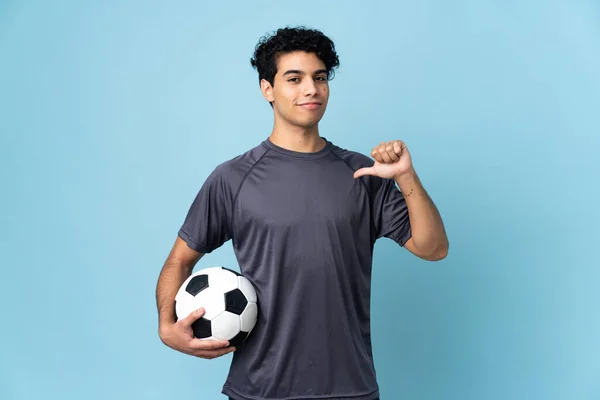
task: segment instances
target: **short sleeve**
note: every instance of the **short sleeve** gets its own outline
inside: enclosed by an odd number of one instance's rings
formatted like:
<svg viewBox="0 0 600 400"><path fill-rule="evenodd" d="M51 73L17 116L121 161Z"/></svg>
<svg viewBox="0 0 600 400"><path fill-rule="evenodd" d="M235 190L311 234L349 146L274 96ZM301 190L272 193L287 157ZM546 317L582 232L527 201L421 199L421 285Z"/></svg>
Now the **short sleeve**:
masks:
<svg viewBox="0 0 600 400"><path fill-rule="evenodd" d="M230 216L232 211L232 202L230 193L225 176L220 169L216 169L209 176L200 189L190 207L184 222L178 233L179 237L185 241L189 247L199 252L207 254L213 251L222 245L231 238Z"/></svg>
<svg viewBox="0 0 600 400"><path fill-rule="evenodd" d="M374 194L373 206L374 208L374 222L377 238L384 237L392 239L397 243L402 246L411 238L411 229L408 210L404 197L392 179L382 179Z"/></svg>

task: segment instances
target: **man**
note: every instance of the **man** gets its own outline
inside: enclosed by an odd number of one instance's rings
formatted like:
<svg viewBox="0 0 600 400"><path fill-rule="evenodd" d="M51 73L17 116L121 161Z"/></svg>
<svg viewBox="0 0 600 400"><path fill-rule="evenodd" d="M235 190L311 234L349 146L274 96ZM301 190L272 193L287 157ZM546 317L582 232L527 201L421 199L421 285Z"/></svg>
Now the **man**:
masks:
<svg viewBox="0 0 600 400"><path fill-rule="evenodd" d="M447 255L448 242L440 215L418 179L407 146L399 139L376 145L370 157L338 147L320 135L318 125L327 107L330 80L339 63L333 42L319 31L300 28L286 28L260 40L251 63L258 70L261 92L273 108L274 124L270 136L251 150L219 165L210 175L194 200L158 280L157 293L160 337L165 344L178 351L203 358L215 358L234 351L230 372L222 392L234 400L279 399L334 399L375 400L379 395L372 355L370 329L370 296L372 257L375 240L382 237L389 238L424 260L440 260ZM173 297L203 254L209 253L231 239L242 274L253 283L258 295L259 317L253 332L236 350L225 342L201 341L193 337L191 324L204 314L202 309L175 323Z"/></svg>

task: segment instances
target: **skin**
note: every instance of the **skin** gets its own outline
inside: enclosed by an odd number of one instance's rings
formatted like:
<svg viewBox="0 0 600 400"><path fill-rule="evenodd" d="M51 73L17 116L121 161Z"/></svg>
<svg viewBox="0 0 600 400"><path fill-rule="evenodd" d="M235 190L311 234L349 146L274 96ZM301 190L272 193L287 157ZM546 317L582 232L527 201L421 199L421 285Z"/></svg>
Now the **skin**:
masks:
<svg viewBox="0 0 600 400"><path fill-rule="evenodd" d="M175 322L174 298L179 288L191 274L194 267L204 254L198 252L188 247L186 242L177 237L172 249L160 273L156 289L157 307L159 311L159 336L164 344L180 352L205 359L211 359L225 355L235 350L227 341L214 341L202 340L195 338L191 327L192 323L204 314L204 309L199 309L192 313L188 317Z"/></svg>
<svg viewBox="0 0 600 400"><path fill-rule="evenodd" d="M265 99L273 105L274 123L270 139L276 145L296 152L316 152L324 148L326 142L320 137L318 125L326 110L330 92L324 63L313 53L298 51L279 56L273 84L265 80L261 81L261 91ZM448 240L440 214L419 180L406 144L400 140L393 140L376 145L371 152L374 162L373 167L358 169L354 174L355 180L368 175L394 180L404 195L408 207L412 236L405 244L406 249L421 259L433 261L444 259L448 252ZM190 275L203 254L189 248L183 240L177 237L170 253L160 273L156 290L157 307L159 312L159 335L164 344L180 352L207 359L219 357L236 350L226 342L207 341L194 338L191 326L194 321L204 315L204 309L197 310L184 319L175 323L174 300L177 290Z"/></svg>
<svg viewBox="0 0 600 400"><path fill-rule="evenodd" d="M320 137L318 124L325 112L329 97L329 86L325 64L314 54L299 51L281 55L278 60L278 68L273 85L263 79L261 83L261 90L265 99L273 104L274 124L270 139L274 144L287 149L300 152L313 152L321 150L325 145L325 141Z"/></svg>
<svg viewBox="0 0 600 400"><path fill-rule="evenodd" d="M358 169L353 176L358 179L362 176L371 175L387 179L394 179L397 185L403 194L408 208L412 234L411 238L406 242L404 247L419 258L430 261L436 261L444 259L448 255L449 243L441 217L435 205L424 188L416 172L412 162L412 158L405 143L400 140L394 140L387 143L383 142L373 148L371 155L375 161L373 167Z"/></svg>

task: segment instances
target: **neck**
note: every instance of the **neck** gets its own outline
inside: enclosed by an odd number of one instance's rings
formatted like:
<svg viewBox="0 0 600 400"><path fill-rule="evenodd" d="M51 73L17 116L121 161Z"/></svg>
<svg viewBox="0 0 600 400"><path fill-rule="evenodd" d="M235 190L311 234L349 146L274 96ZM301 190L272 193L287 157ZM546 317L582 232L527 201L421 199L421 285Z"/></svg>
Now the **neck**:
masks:
<svg viewBox="0 0 600 400"><path fill-rule="evenodd" d="M272 143L278 146L292 151L310 153L319 151L325 147L325 142L319 135L318 125L313 126L308 128L286 125L279 123L275 123L271 134L269 138Z"/></svg>

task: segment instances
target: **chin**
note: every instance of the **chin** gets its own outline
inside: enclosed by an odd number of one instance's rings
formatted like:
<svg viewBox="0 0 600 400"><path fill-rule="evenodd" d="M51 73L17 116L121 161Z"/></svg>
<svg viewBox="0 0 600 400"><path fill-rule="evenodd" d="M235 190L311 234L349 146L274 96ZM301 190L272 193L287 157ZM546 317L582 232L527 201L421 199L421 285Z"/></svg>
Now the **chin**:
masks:
<svg viewBox="0 0 600 400"><path fill-rule="evenodd" d="M318 118L316 118L308 120L298 120L296 121L296 125L306 128L310 128L313 127L319 123L322 118L320 117Z"/></svg>
<svg viewBox="0 0 600 400"><path fill-rule="evenodd" d="M318 125L319 121L316 121L312 122L300 122L296 124L298 126L304 128L312 128Z"/></svg>

